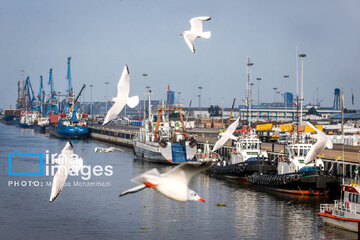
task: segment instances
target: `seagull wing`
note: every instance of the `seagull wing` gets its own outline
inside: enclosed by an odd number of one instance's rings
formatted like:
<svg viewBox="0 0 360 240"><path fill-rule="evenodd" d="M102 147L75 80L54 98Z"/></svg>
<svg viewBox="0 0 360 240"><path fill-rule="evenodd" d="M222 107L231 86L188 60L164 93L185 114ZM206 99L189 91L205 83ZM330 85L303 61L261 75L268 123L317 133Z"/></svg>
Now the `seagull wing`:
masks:
<svg viewBox="0 0 360 240"><path fill-rule="evenodd" d="M237 120L233 123L230 125L229 126L226 131L226 133L228 133L232 135L235 131L239 124L239 119L241 118L237 118Z"/></svg>
<svg viewBox="0 0 360 240"><path fill-rule="evenodd" d="M58 196L61 192L70 171L70 167L68 166L63 165L59 165L58 169L53 179L51 192L50 197L50 202L53 202Z"/></svg>
<svg viewBox="0 0 360 240"><path fill-rule="evenodd" d="M316 131L319 136L320 139L320 136L323 140L324 142L326 139L326 146L328 149L332 149L333 148L333 144L331 139L322 131L317 128L309 122L306 122L307 124L308 125Z"/></svg>
<svg viewBox="0 0 360 240"><path fill-rule="evenodd" d="M203 21L207 21L211 19L212 18L207 16L204 16L200 17L195 17L190 20L191 28L191 30L189 30L195 34L201 35L201 34L203 31Z"/></svg>
<svg viewBox="0 0 360 240"><path fill-rule="evenodd" d="M71 155L74 154L73 149L72 143L69 141L65 146L61 153L65 158L61 159L56 159L55 162L59 165L56 173L53 179L51 192L50 197L50 202L54 201L61 192L63 188L65 182L67 178L71 168L70 161Z"/></svg>
<svg viewBox="0 0 360 240"><path fill-rule="evenodd" d="M118 196L121 197L128 194L133 193L135 193L142 190L146 188L147 187L143 184L139 185L133 188L127 190L123 192Z"/></svg>
<svg viewBox="0 0 360 240"><path fill-rule="evenodd" d="M103 124L104 125L110 122L114 119L115 119L118 114L120 113L123 108L125 104L125 101L120 102L116 101L112 106L107 113L106 117Z"/></svg>
<svg viewBox="0 0 360 240"><path fill-rule="evenodd" d="M121 77L118 83L117 99L118 98L126 100L128 98L130 89L130 79L129 70L127 65L125 65L125 66L122 73Z"/></svg>
<svg viewBox="0 0 360 240"><path fill-rule="evenodd" d="M224 133L221 137L215 144L212 150L212 152L213 152L219 149L226 143L229 138L230 135Z"/></svg>
<svg viewBox="0 0 360 240"><path fill-rule="evenodd" d="M181 164L166 172L162 174L161 173L161 177L178 182L183 184L188 185L188 184L192 178L194 176L200 172L205 171L205 170L210 168L213 164L213 162L207 161L209 162L197 163L185 163Z"/></svg>
<svg viewBox="0 0 360 240"><path fill-rule="evenodd" d="M319 154L323 151L327 142L327 137L319 134L318 134L313 137L317 139L316 143L311 147L311 148L307 154L304 161L304 164L307 164L313 161L316 157Z"/></svg>
<svg viewBox="0 0 360 240"><path fill-rule="evenodd" d="M194 35L190 33L184 33L183 36L185 41L190 49L193 53L195 52L194 43L195 37L196 39L195 35Z"/></svg>

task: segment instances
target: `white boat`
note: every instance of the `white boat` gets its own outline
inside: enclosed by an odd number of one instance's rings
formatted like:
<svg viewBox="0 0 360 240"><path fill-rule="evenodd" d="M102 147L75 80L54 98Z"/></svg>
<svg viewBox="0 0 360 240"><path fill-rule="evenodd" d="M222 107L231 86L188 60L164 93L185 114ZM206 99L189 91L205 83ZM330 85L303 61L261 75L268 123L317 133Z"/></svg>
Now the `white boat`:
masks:
<svg viewBox="0 0 360 240"><path fill-rule="evenodd" d="M244 162L257 161L260 159L268 159L268 156L267 151L261 151L261 146L262 142L261 141L255 133L251 131L249 135L244 135L240 137L239 137L238 141L235 142L235 147L231 156L230 160L230 164L235 164Z"/></svg>
<svg viewBox="0 0 360 240"><path fill-rule="evenodd" d="M355 232L360 232L360 189L359 180L357 177L356 183L352 180L350 184L344 184L341 189L341 200L335 200L333 204L320 204L320 211L318 214L322 219L324 223L333 226Z"/></svg>
<svg viewBox="0 0 360 240"><path fill-rule="evenodd" d="M163 107L158 108L158 113L157 118L155 121L151 112L151 105L148 109L148 118L143 121L143 125L134 141L134 149L136 157L147 161L154 162L172 164L179 164L193 160L194 157L197 151L197 144L194 138L189 139L186 130L182 115L182 107L170 107ZM176 121L170 121L169 116L170 112L179 112L180 123ZM150 102L150 92L149 94L149 104Z"/></svg>
<svg viewBox="0 0 360 240"><path fill-rule="evenodd" d="M223 160L219 162L215 165L209 170L211 174L219 176L224 176L229 178L241 180L246 181L248 176L258 172L263 173L273 172L276 170L276 166L272 163L268 161L268 155L266 151L261 151L261 145L262 143L258 136L252 131L248 134L242 135L235 143L235 147L233 148L228 161Z"/></svg>

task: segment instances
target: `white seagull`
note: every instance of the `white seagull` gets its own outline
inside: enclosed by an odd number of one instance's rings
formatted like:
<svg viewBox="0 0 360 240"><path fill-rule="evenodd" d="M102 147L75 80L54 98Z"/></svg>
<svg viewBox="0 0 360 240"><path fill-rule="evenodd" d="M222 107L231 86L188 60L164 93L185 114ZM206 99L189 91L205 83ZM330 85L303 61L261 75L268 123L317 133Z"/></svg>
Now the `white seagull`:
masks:
<svg viewBox="0 0 360 240"><path fill-rule="evenodd" d="M239 124L239 119L241 118L238 118L235 122L230 125L225 132L218 134L221 136L220 138L215 144L212 150L212 152L213 152L219 149L227 142L229 138L234 140L238 140L238 138L233 135L236 129Z"/></svg>
<svg viewBox="0 0 360 240"><path fill-rule="evenodd" d="M70 172L70 171L74 171L76 173L82 169L83 165L83 159L81 158L73 158L74 154L73 147L71 141L67 142L61 153L62 157L53 160L57 165L58 163L58 169L53 179L51 192L50 197L50 202L53 202L58 196L62 190L65 182Z"/></svg>
<svg viewBox="0 0 360 240"><path fill-rule="evenodd" d="M194 40L197 38L205 38L207 39L211 37L211 33L210 31L206 32L203 32L203 21L207 21L211 19L212 18L207 16L203 16L201 17L197 17L193 18L190 20L191 28L189 31L185 31L179 35L182 35L184 38L191 51L194 53L195 51L194 44Z"/></svg>
<svg viewBox="0 0 360 240"><path fill-rule="evenodd" d="M132 108L136 107L139 102L139 97L137 96L129 97L130 87L130 81L129 70L127 65L125 65L120 79L118 83L118 86L117 97L111 99L110 101L114 103L107 113L105 120L103 124L104 125L108 123L114 119L121 111L125 105L126 104L131 108Z"/></svg>
<svg viewBox="0 0 360 240"><path fill-rule="evenodd" d="M318 154L320 154L325 148L331 149L333 148L333 144L330 138L327 137L325 133L318 129L309 122L306 123L318 133L312 137L316 139L317 139L316 143L313 145L307 154L304 161L305 164L308 164L314 160Z"/></svg>
<svg viewBox="0 0 360 240"><path fill-rule="evenodd" d="M116 151L124 152L124 150L114 147L104 148L99 147L95 147L95 152L104 152L106 153Z"/></svg>
<svg viewBox="0 0 360 240"><path fill-rule="evenodd" d="M165 196L174 200L185 202L186 201L197 201L206 202L196 192L188 188L188 184L194 175L211 167L213 163L211 162L206 162L202 163L184 163L179 165L164 173L160 174L158 170L154 168L155 169L150 170L131 180L133 182L140 184L140 185L133 188L127 190L120 194L120 197L130 193L134 193L147 188L152 188L157 191L161 194Z"/></svg>

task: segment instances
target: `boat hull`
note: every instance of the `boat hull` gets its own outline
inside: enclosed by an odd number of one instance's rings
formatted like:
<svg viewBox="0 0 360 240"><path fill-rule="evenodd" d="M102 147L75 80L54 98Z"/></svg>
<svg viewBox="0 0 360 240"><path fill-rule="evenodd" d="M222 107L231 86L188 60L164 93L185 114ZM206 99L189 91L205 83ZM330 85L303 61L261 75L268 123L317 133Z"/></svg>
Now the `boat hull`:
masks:
<svg viewBox="0 0 360 240"><path fill-rule="evenodd" d="M267 161L263 161L259 160L261 161L248 161L235 164L232 164L224 166L215 165L208 170L209 173L214 176L230 178L236 180L242 181L246 181L248 176L249 176L257 172L268 173L275 172L277 167L273 164Z"/></svg>
<svg viewBox="0 0 360 240"><path fill-rule="evenodd" d="M44 133L45 134L48 127L49 126L45 126L35 125L33 126L34 130L35 131L40 133Z"/></svg>
<svg viewBox="0 0 360 240"><path fill-rule="evenodd" d="M318 213L318 214L322 219L325 224L339 228L355 232L359 233L360 231L360 219L345 218L345 217L336 216L323 213Z"/></svg>
<svg viewBox="0 0 360 240"><path fill-rule="evenodd" d="M284 174L270 175L255 173L246 180L254 185L267 187L272 189L275 191L285 193L305 195L317 195L315 196L326 195L331 191L336 189L337 184L335 176L328 175L323 171L310 171L308 172L300 172Z"/></svg>
<svg viewBox="0 0 360 240"><path fill-rule="evenodd" d="M147 143L136 141L134 147L135 156L140 159L147 161L156 163L173 164L179 164L190 161L192 160L196 152L196 147L192 148L187 144L183 145L177 144L169 144L165 147L161 147L158 143Z"/></svg>
<svg viewBox="0 0 360 240"><path fill-rule="evenodd" d="M73 126L61 127L55 127L51 126L50 128L49 126L49 133L54 136L61 138L80 139L84 139L89 137L89 134L88 127Z"/></svg>

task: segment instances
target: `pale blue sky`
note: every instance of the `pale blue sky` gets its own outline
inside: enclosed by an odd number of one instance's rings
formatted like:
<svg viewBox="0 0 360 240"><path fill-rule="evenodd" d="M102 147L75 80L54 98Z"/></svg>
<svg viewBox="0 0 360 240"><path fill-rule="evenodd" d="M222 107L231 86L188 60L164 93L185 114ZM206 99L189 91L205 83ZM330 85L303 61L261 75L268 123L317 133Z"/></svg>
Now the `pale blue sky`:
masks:
<svg viewBox="0 0 360 240"><path fill-rule="evenodd" d="M211 104L221 105L221 100L224 96L226 106L230 107L233 97L243 100L246 86L246 63L249 56L253 63L253 80L261 76L261 101L269 102L274 100L273 87L277 87L283 92L286 86L283 74L290 74L288 88L295 93L295 45L309 56L305 58L304 72L305 103L311 102L318 86L320 99L324 99L322 106L332 106L334 87L344 87L347 107L351 107L351 88L354 88L356 107L360 108L360 65L358 59L360 55L360 1L352 0L319 0L283 1L255 0L181 1L139 0L123 1L63 0L59 1L39 0L0 0L0 67L1 99L0 107L8 107L16 102L16 83L21 77L20 69L24 69L31 78L35 93L37 94L40 74L48 81L49 67L54 69L55 90L63 92L66 90L66 61L68 56L72 57L72 74L74 90L78 92L82 84L94 84L93 101L103 101L105 94L105 80L110 82L109 95L115 95L115 87L121 74L124 64L128 64L131 76L131 95L137 94L143 98L144 86L143 72L148 74L147 83L153 89L153 99L164 99L168 83L173 90L182 92L181 96L187 104L192 98L194 107L198 105L198 86L202 86L202 105L208 105L211 96ZM208 39L197 39L195 43L196 54L191 53L183 39L179 34L190 28L189 19L193 17L210 15L213 19L205 23L204 30L212 30L212 37ZM90 88L85 91L85 101L90 99ZM256 81L253 96L257 102L257 88Z"/></svg>

